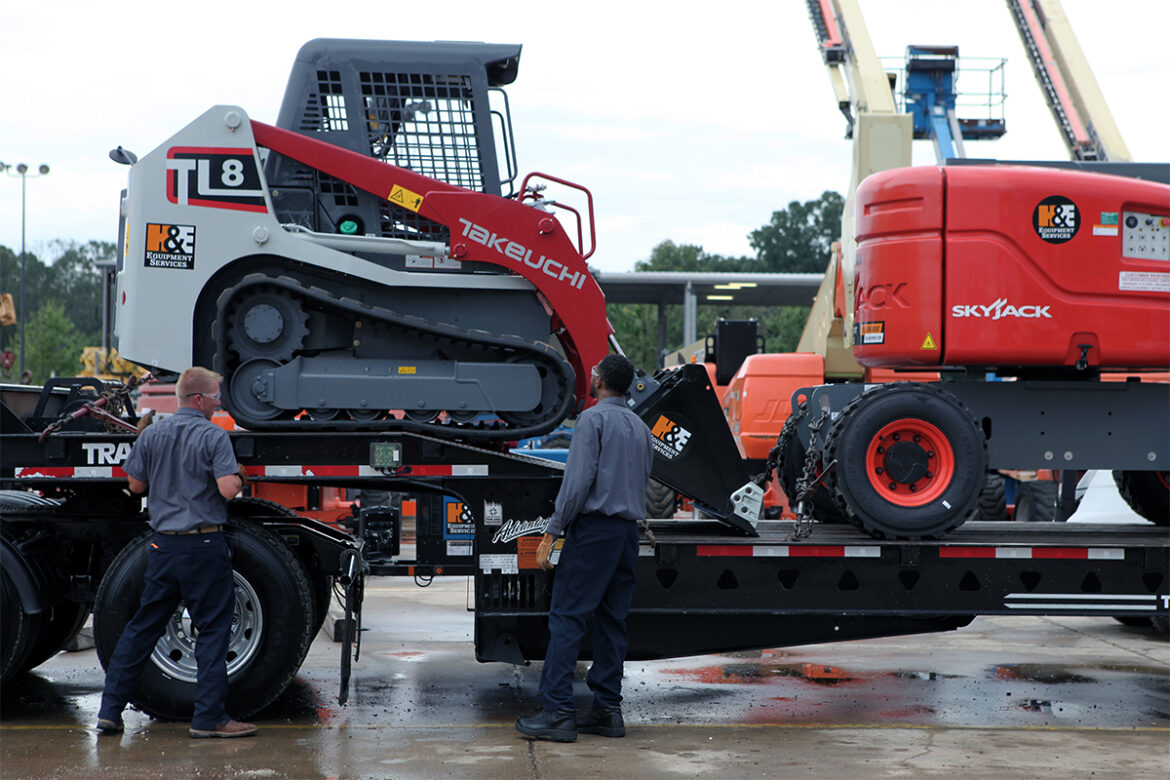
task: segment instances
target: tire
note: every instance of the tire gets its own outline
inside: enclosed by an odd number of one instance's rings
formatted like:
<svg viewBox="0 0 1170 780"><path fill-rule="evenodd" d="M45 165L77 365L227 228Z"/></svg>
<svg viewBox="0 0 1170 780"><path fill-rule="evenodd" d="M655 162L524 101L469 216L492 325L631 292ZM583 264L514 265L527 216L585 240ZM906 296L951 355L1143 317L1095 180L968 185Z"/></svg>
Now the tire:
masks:
<svg viewBox="0 0 1170 780"><path fill-rule="evenodd" d="M807 403L801 403L797 411L793 413L785 423L777 439L778 457L776 472L777 479L788 500L790 509L795 513L798 500L798 484L803 473L806 454L806 450L797 434L797 425L807 412ZM834 500L832 494L822 482L812 493L809 513L812 518L823 523L842 523L847 521L847 516Z"/></svg>
<svg viewBox="0 0 1170 780"><path fill-rule="evenodd" d="M677 493L672 489L654 479L649 479L646 490L646 507L647 517L654 519L668 519L674 516L677 504Z"/></svg>
<svg viewBox="0 0 1170 780"><path fill-rule="evenodd" d="M274 534L253 523L234 521L224 529L232 554L237 601L228 660L229 690L226 709L236 718L247 718L266 707L286 688L303 660L313 636L313 622L316 618L311 585L301 562ZM192 716L195 693L193 644L182 622L182 611L177 611L144 671L131 701L152 716L185 721ZM141 597L146 561L146 548L153 535L145 535L128 544L113 561L99 588L95 605L94 628L98 657L105 669L126 623L134 615Z"/></svg>
<svg viewBox="0 0 1170 780"><path fill-rule="evenodd" d="M1136 513L1155 524L1163 526L1170 525L1170 478L1167 471L1114 471L1113 476L1121 496Z"/></svg>
<svg viewBox="0 0 1170 780"><path fill-rule="evenodd" d="M0 569L0 684L6 684L25 669L24 665L39 634L41 615L33 615L25 612L15 584L6 570Z"/></svg>
<svg viewBox="0 0 1170 780"><path fill-rule="evenodd" d="M916 540L941 537L977 512L979 496L984 486L987 461L986 444L981 430L963 403L936 386L917 383L899 383L877 387L855 398L842 411L830 429L826 444L825 460L838 462L828 478L851 522L875 537Z"/></svg>
<svg viewBox="0 0 1170 780"><path fill-rule="evenodd" d="M568 449L571 443L571 436L566 434L554 434L547 437L541 444L541 448L546 449Z"/></svg>
<svg viewBox="0 0 1170 780"><path fill-rule="evenodd" d="M1003 477L999 474L994 472L988 472L986 476L984 486L979 498L979 521L1007 521L1007 509Z"/></svg>
<svg viewBox="0 0 1170 780"><path fill-rule="evenodd" d="M1033 481L1020 482L1015 507L1014 518L1016 522L1054 522L1056 518L1059 499L1059 483L1047 480L1037 480Z"/></svg>
<svg viewBox="0 0 1170 780"><path fill-rule="evenodd" d="M54 656L64 648L84 624L90 612L87 605L74 602L62 601L49 608L43 617L39 633L22 665L22 671L28 671L38 666Z"/></svg>
<svg viewBox="0 0 1170 780"><path fill-rule="evenodd" d="M277 516L294 518L298 516L294 511L276 502L265 499L249 497L241 497L229 500L227 508L230 517L245 520L255 520L259 518ZM312 623L312 636L316 636L326 620L333 596L333 576L319 574L313 574L308 561L302 561L311 584L314 612Z"/></svg>

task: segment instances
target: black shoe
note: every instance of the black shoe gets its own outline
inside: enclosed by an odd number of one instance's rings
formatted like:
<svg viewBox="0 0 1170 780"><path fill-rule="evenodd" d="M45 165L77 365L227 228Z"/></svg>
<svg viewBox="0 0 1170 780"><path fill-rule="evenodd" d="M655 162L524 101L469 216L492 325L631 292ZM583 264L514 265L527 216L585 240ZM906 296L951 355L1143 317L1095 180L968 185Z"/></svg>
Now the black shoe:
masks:
<svg viewBox="0 0 1170 780"><path fill-rule="evenodd" d="M576 710L564 710L553 712L542 711L530 717L519 717L516 722L516 729L526 736L537 738L545 738L558 742L575 742L577 738Z"/></svg>
<svg viewBox="0 0 1170 780"><path fill-rule="evenodd" d="M97 722L97 729L100 735L115 735L124 732L124 725L120 718L116 719L99 718Z"/></svg>
<svg viewBox="0 0 1170 780"><path fill-rule="evenodd" d="M578 722L578 729L579 733L593 734L616 738L625 736L625 729L622 714L619 708L605 710L591 709Z"/></svg>

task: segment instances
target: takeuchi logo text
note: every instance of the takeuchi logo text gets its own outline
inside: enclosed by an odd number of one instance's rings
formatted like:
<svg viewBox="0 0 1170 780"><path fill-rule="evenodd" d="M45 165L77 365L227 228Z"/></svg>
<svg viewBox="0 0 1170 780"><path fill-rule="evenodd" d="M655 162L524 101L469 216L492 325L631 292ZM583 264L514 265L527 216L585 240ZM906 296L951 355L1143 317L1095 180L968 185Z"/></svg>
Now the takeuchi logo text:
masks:
<svg viewBox="0 0 1170 780"><path fill-rule="evenodd" d="M565 264L539 253L535 258L532 249L464 218L457 218L463 226L462 236L467 238L502 255L517 265L522 264L545 274L555 280L563 282L576 289L582 289L586 279L586 273L579 271L573 271Z"/></svg>
<svg viewBox="0 0 1170 780"><path fill-rule="evenodd" d="M543 534L551 518L539 517L529 521L506 520L495 533L491 540L493 544L506 543L521 537L534 534Z"/></svg>

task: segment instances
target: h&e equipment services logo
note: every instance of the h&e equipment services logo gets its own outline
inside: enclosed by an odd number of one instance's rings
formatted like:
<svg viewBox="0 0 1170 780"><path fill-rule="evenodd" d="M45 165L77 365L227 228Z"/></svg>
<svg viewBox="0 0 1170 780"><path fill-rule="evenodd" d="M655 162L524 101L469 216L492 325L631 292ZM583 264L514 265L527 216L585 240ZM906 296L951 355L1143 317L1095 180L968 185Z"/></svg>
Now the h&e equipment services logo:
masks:
<svg viewBox="0 0 1170 780"><path fill-rule="evenodd" d="M657 453L668 460L672 460L682 454L691 437L691 432L664 415L660 415L651 430L653 438L653 445Z"/></svg>
<svg viewBox="0 0 1170 780"><path fill-rule="evenodd" d="M196 230L195 226L147 223L146 228L144 261L145 267L189 269L194 269Z"/></svg>
<svg viewBox="0 0 1170 780"><path fill-rule="evenodd" d="M1036 233L1042 240L1054 244L1066 243L1075 236L1079 228L1079 215L1076 205L1068 198L1061 196L1050 196L1041 201L1036 207L1033 214L1033 226Z"/></svg>

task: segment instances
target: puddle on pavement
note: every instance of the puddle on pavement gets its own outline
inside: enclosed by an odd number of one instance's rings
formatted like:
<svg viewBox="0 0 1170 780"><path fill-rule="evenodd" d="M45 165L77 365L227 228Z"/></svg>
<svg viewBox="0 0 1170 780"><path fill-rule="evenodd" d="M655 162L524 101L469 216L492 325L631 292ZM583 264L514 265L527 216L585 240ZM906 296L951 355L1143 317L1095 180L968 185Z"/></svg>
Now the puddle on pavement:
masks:
<svg viewBox="0 0 1170 780"><path fill-rule="evenodd" d="M994 676L1001 679L1027 681L1045 684L1084 683L1094 682L1093 678L1079 674L1064 666L1033 664L1006 664L993 667Z"/></svg>

